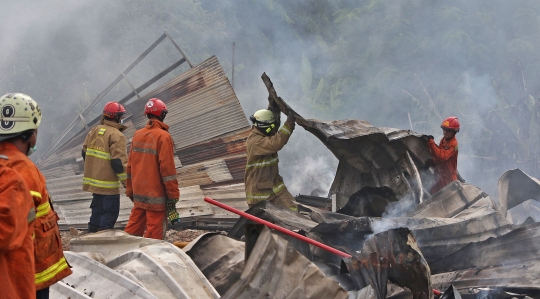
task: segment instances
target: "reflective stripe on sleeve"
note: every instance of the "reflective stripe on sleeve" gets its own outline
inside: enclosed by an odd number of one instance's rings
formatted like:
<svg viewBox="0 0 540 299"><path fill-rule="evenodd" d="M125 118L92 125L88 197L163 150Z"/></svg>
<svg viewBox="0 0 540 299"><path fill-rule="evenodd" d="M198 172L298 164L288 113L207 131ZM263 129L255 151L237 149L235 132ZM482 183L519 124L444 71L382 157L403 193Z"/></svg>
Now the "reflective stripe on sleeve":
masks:
<svg viewBox="0 0 540 299"><path fill-rule="evenodd" d="M58 262L50 266L50 267L43 271L35 274L35 283L38 284L45 282L53 278L64 269L68 268L68 265L66 260L63 256Z"/></svg>
<svg viewBox="0 0 540 299"><path fill-rule="evenodd" d="M162 177L163 184L164 183L165 183L169 181L171 181L176 179L176 175L172 175L170 176Z"/></svg>
<svg viewBox="0 0 540 299"><path fill-rule="evenodd" d="M83 177L83 184L85 184L96 187L105 188L118 188L119 186L119 182L117 181L106 181L98 180L90 178Z"/></svg>
<svg viewBox="0 0 540 299"><path fill-rule="evenodd" d="M282 183L278 184L279 185L273 187L273 193L276 194L285 189L286 188L284 183Z"/></svg>
<svg viewBox="0 0 540 299"><path fill-rule="evenodd" d="M36 191L30 191L31 196L36 197L40 199L42 199L42 197L41 193L40 193Z"/></svg>
<svg viewBox="0 0 540 299"><path fill-rule="evenodd" d="M117 174L118 179L122 181L127 179L128 176L127 175L124 171L123 173Z"/></svg>
<svg viewBox="0 0 540 299"><path fill-rule="evenodd" d="M42 204L37 207L36 217L41 217L47 215L51 208L49 202L47 202Z"/></svg>
<svg viewBox="0 0 540 299"><path fill-rule="evenodd" d="M36 217L36 211L35 207L31 207L27 216L27 222L30 223L34 221L35 221Z"/></svg>
<svg viewBox="0 0 540 299"><path fill-rule="evenodd" d="M98 134L99 135L104 135L104 134L106 130L106 128L100 128Z"/></svg>
<svg viewBox="0 0 540 299"><path fill-rule="evenodd" d="M157 155L157 151L153 149L147 148L132 147L132 151L142 153L147 153Z"/></svg>
<svg viewBox="0 0 540 299"><path fill-rule="evenodd" d="M258 162L254 162L246 165L246 169L249 168L258 168L265 167L276 164L279 162L278 156L269 160L259 160Z"/></svg>
<svg viewBox="0 0 540 299"><path fill-rule="evenodd" d="M86 156L91 156L107 160L111 160L111 157L109 153L93 149L89 148L88 148L86 152Z"/></svg>
<svg viewBox="0 0 540 299"><path fill-rule="evenodd" d="M286 134L289 135L293 134L292 133L289 127L288 129L288 126L284 125L283 125L280 129L279 131L281 131Z"/></svg>

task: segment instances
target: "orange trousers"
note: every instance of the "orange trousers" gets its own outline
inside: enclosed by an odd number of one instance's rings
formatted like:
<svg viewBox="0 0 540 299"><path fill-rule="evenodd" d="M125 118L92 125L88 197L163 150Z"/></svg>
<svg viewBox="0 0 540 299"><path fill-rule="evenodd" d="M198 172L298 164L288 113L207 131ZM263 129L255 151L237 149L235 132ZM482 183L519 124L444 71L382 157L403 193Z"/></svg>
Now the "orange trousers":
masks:
<svg viewBox="0 0 540 299"><path fill-rule="evenodd" d="M132 235L145 237L146 238L151 238L160 240L164 240L167 224L166 211L154 211L143 209L144 208L133 207L130 215L128 223L124 231Z"/></svg>

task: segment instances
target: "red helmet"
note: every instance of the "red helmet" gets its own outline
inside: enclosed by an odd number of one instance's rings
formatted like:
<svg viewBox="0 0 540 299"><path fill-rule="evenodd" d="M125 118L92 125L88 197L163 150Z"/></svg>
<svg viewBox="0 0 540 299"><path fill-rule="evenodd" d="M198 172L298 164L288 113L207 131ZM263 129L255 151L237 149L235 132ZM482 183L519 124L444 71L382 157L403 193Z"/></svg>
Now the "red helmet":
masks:
<svg viewBox="0 0 540 299"><path fill-rule="evenodd" d="M460 124L457 117L451 116L442 121L441 128L449 130L454 130L455 132L459 132L460 128Z"/></svg>
<svg viewBox="0 0 540 299"><path fill-rule="evenodd" d="M120 103L116 102L109 102L105 104L103 111L103 115L110 118L114 118L118 116L120 116L126 113L125 109Z"/></svg>
<svg viewBox="0 0 540 299"><path fill-rule="evenodd" d="M165 116L168 112L167 108L164 102L157 98L152 98L150 99L149 99L145 106L145 109L144 114L146 115L150 114L154 115L164 120Z"/></svg>

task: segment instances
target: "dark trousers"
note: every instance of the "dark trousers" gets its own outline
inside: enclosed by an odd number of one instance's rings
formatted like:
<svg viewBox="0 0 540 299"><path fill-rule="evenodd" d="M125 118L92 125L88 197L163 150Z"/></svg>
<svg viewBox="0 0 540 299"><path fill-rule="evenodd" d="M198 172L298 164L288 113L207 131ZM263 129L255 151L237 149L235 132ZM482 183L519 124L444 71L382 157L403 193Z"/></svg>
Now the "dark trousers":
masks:
<svg viewBox="0 0 540 299"><path fill-rule="evenodd" d="M49 287L39 290L36 291L36 299L49 299Z"/></svg>
<svg viewBox="0 0 540 299"><path fill-rule="evenodd" d="M98 230L113 229L119 214L120 202L120 194L112 195L107 195L93 194L92 202L90 206L91 212L90 220L88 224L90 232L97 232Z"/></svg>

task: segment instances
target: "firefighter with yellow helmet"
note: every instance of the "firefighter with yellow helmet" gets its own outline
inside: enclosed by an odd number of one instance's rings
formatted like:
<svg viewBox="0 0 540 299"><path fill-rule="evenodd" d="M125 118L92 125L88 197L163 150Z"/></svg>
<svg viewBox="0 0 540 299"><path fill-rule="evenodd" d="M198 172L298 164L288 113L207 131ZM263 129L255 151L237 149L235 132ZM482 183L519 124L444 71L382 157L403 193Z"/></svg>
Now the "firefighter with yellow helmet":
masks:
<svg viewBox="0 0 540 299"><path fill-rule="evenodd" d="M280 128L279 109L274 108L275 112L268 109L262 109L255 112L250 118L253 124L252 130L248 137L246 142L247 154L247 160L245 172L245 187L247 202L250 207L261 201L266 200L280 206L286 207L296 212L298 205L294 202L294 198L287 189L282 178L279 174L278 163L278 151L281 150L288 141L295 127L295 116L290 112L284 125Z"/></svg>

